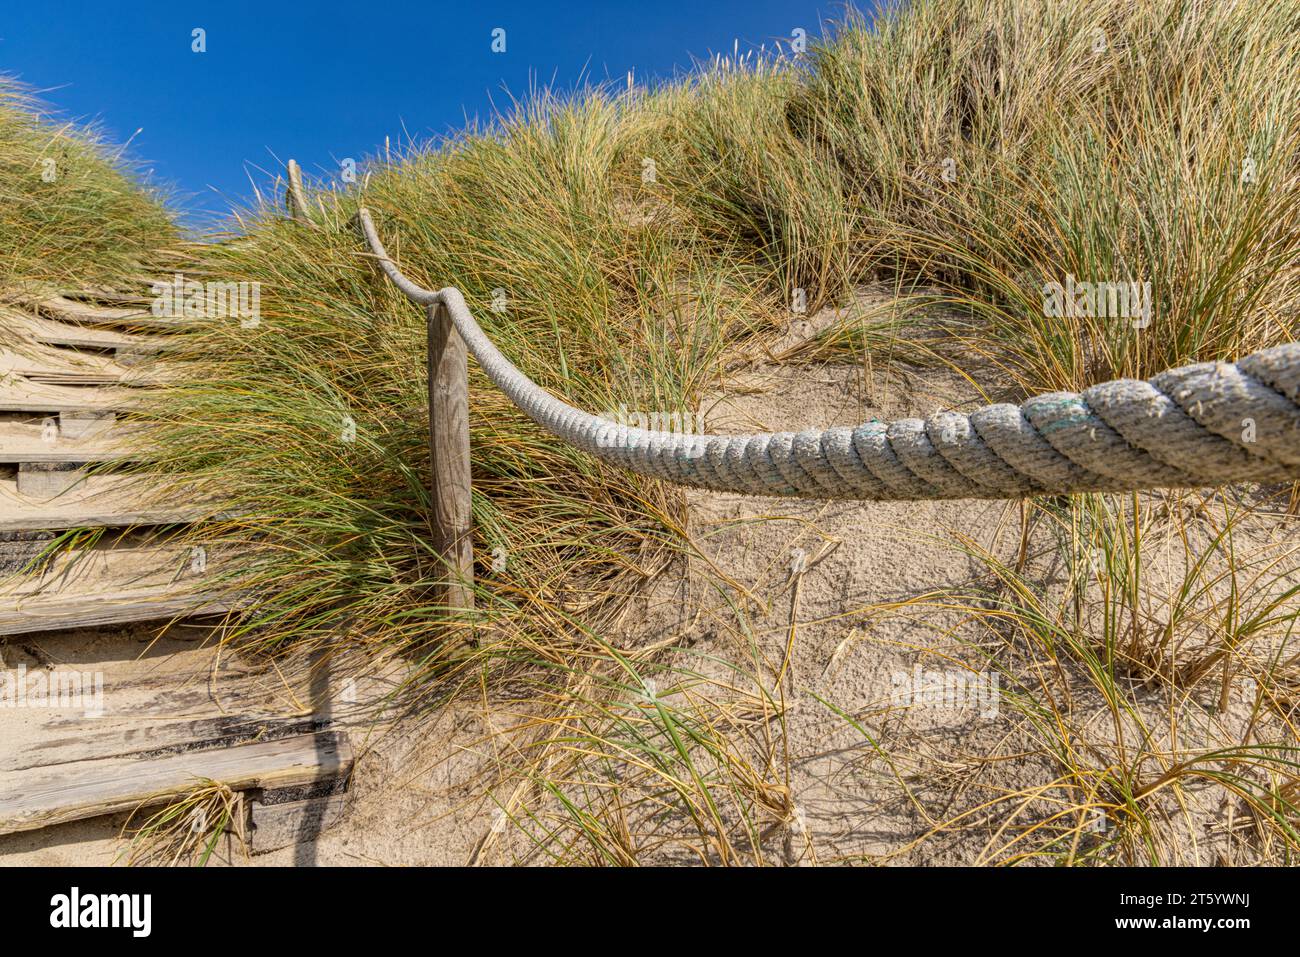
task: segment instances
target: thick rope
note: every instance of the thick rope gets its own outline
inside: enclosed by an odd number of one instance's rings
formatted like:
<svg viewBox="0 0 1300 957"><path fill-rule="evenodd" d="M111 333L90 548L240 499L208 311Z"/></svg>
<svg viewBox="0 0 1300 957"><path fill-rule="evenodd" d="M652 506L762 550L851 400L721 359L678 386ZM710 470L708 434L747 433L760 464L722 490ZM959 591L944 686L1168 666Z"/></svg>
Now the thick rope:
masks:
<svg viewBox="0 0 1300 957"><path fill-rule="evenodd" d="M630 427L581 411L550 395L519 371L483 333L456 288L428 291L405 277L387 255L366 209L357 214L367 242L386 274L413 303L445 306L458 332L489 378L532 420L564 441L606 461L658 479L712 490L757 495L856 500L997 499L1039 494L1212 486L1243 481L1276 482L1300 480L1300 344L1293 343L1259 351L1235 363L1201 363L1169 370L1148 381L1115 380L1075 393L1042 394L1017 405L995 403L968 415L945 411L930 417L811 431L732 435L688 435Z"/></svg>

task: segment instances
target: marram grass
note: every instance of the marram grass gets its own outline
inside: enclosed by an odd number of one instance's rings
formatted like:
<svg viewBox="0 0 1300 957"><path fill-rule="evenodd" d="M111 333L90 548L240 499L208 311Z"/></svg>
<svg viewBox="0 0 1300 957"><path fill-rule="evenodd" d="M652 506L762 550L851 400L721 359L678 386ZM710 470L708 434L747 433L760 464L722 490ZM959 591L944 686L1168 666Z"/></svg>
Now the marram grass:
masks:
<svg viewBox="0 0 1300 957"><path fill-rule="evenodd" d="M163 253L179 238L162 193L139 186L132 175L138 170L123 159L120 151L113 151L95 130L52 117L14 80L0 76L0 293L33 287L49 291L96 287L128 286L158 264Z"/></svg>

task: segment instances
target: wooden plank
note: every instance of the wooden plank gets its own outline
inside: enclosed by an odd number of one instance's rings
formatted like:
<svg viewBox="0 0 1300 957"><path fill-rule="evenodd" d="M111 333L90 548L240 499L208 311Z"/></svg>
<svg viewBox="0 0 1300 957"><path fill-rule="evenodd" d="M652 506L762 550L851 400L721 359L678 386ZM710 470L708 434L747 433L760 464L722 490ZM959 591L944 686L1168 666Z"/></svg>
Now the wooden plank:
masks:
<svg viewBox="0 0 1300 957"><path fill-rule="evenodd" d="M141 395L128 388L67 386L36 383L21 377L0 375L0 412L62 413L67 412L124 411L139 404Z"/></svg>
<svg viewBox="0 0 1300 957"><path fill-rule="evenodd" d="M0 348L0 380L12 377L20 377L34 383L71 386L122 385L159 385L176 376L176 367L160 361L149 362L142 369L136 361L122 362L115 357L102 354L80 352L41 344L34 344L16 349Z"/></svg>
<svg viewBox="0 0 1300 957"><path fill-rule="evenodd" d="M14 480L0 480L0 533L54 530L89 527L122 527L190 522L212 516L215 503L203 501L177 490L163 494L143 476L100 475L87 477L82 483L55 498L43 501L19 495Z"/></svg>
<svg viewBox="0 0 1300 957"><path fill-rule="evenodd" d="M168 754L233 746L324 730L318 720L310 716L287 717L270 713L258 705L265 704L266 694L263 690L261 702L252 700L241 702L249 711L211 717L187 717L175 718L146 714L138 715L134 721L113 720L104 716L89 717L65 729L55 728L36 745L0 755L0 779L5 773L29 770L46 766L115 757L135 756L143 760ZM104 701L116 700L114 690L105 684ZM167 689L174 697L179 679L173 676L172 687Z"/></svg>
<svg viewBox="0 0 1300 957"><path fill-rule="evenodd" d="M27 303L34 310L53 319L88 326L103 326L163 331L173 331L185 327L184 320L154 317L148 307L97 306L58 296Z"/></svg>
<svg viewBox="0 0 1300 957"><path fill-rule="evenodd" d="M149 315L148 310L140 307L124 306L98 306L60 296L53 296L40 301L38 308L43 312L65 320L98 322L102 323L119 322L141 318Z"/></svg>
<svg viewBox="0 0 1300 957"><path fill-rule="evenodd" d="M218 594L177 595L174 590L155 588L131 590L119 593L99 593L92 597L63 596L34 599L14 608L0 606L0 635L18 635L78 628L90 628L146 621L163 621L197 616L222 615L240 609L240 603Z"/></svg>
<svg viewBox="0 0 1300 957"><path fill-rule="evenodd" d="M447 565L445 600L448 608L469 611L474 608L470 455L468 411L467 352L463 339L455 329L446 306L440 303L427 309L429 438L433 480L433 545Z"/></svg>
<svg viewBox="0 0 1300 957"><path fill-rule="evenodd" d="M62 292L62 298L96 305L127 306L147 308L150 303L150 298L143 289L137 293L126 292L121 290L104 288L69 289Z"/></svg>
<svg viewBox="0 0 1300 957"><path fill-rule="evenodd" d="M102 675L102 695L99 702L70 699L66 708L0 709L0 774L55 764L131 755L146 759L184 751L205 750L328 730L351 730L370 735L386 726L384 700L405 673L394 674L389 681L367 680L349 686L319 687L315 674L263 668L238 659L230 649L188 640L176 647L164 636L141 657L133 651L129 660L61 665L82 676L81 687L99 691L94 679ZM42 639L53 650L72 646L76 638Z"/></svg>
<svg viewBox="0 0 1300 957"><path fill-rule="evenodd" d="M19 376L34 382L77 385L119 384L131 376L132 370L118 363L114 357L102 354L79 352L41 344L29 344L12 349L0 347L0 375Z"/></svg>
<svg viewBox="0 0 1300 957"><path fill-rule="evenodd" d="M213 780L237 790L299 787L348 775L354 759L345 733L324 732L207 751L195 751L149 759L121 757L46 766L0 776L0 834L31 830L61 823L131 810L138 806L161 804L189 792L200 780Z"/></svg>
<svg viewBox="0 0 1300 957"><path fill-rule="evenodd" d="M20 496L43 500L53 499L84 482L88 475L87 467L83 464L63 462L47 463L22 462L18 466L16 477L16 490Z"/></svg>
<svg viewBox="0 0 1300 957"><path fill-rule="evenodd" d="M155 535L112 537L95 547L60 550L42 563L39 569L13 579L0 579L0 603L11 604L20 598L60 592L82 595L200 582L224 575L239 565L250 553L236 550L227 545L190 544Z"/></svg>
<svg viewBox="0 0 1300 957"><path fill-rule="evenodd" d="M35 342L53 345L109 350L122 348L158 351L163 348L166 341L164 337L139 335L57 321L15 310L7 310L4 316L0 317L0 326L6 323Z"/></svg>
<svg viewBox="0 0 1300 957"><path fill-rule="evenodd" d="M141 547L106 547L60 553L38 571L0 579L0 636L202 615L224 614L247 605L231 578L242 558L228 549L178 545L153 545Z"/></svg>
<svg viewBox="0 0 1300 957"><path fill-rule="evenodd" d="M60 437L69 440L79 440L111 432L119 428L116 414L111 411L79 411L69 412L65 411L58 414L57 428ZM42 429L48 428L48 423L42 422Z"/></svg>
<svg viewBox="0 0 1300 957"><path fill-rule="evenodd" d="M17 375L30 378L35 375L111 379L119 378L124 370L116 368L116 364L111 357L90 353L81 353L36 343L15 343L12 349L0 345L0 374Z"/></svg>
<svg viewBox="0 0 1300 957"><path fill-rule="evenodd" d="M276 804L253 803L250 816L252 825L251 847L253 854L261 854L315 839L340 819L346 806L346 798L342 793L322 797Z"/></svg>
<svg viewBox="0 0 1300 957"><path fill-rule="evenodd" d="M145 455L142 437L148 433L139 423L118 423L81 438L70 439L61 435L58 422L48 423L0 423L0 463L84 463L113 461Z"/></svg>

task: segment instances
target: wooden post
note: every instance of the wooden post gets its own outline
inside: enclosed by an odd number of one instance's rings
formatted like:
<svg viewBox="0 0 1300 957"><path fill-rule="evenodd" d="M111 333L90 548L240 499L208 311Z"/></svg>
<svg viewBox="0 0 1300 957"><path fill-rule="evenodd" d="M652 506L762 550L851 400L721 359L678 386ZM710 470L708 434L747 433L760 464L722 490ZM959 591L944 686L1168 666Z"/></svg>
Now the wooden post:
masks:
<svg viewBox="0 0 1300 957"><path fill-rule="evenodd" d="M435 547L447 563L446 605L453 610L470 611L474 608L470 454L468 419L467 351L463 340L455 329L445 304L428 306L428 374L429 438L432 468L433 530Z"/></svg>
<svg viewBox="0 0 1300 957"><path fill-rule="evenodd" d="M292 159L287 160L288 186L286 197L290 218L294 220L308 222L306 208L306 202L303 187L301 171L298 163Z"/></svg>

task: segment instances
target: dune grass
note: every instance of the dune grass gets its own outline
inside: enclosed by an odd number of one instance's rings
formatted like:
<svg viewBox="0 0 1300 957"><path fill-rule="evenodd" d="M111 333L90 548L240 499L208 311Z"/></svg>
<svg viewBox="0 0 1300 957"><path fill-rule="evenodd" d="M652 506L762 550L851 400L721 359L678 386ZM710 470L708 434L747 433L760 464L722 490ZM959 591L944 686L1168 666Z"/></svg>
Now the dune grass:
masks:
<svg viewBox="0 0 1300 957"><path fill-rule="evenodd" d="M1120 376L1144 377L1187 361L1234 357L1296 336L1300 233L1300 53L1294 5L1286 3L1190 5L1162 0L1131 4L1095 0L1069 5L922 2L877 22L874 32L851 20L833 41L812 51L806 85L789 105L810 139L835 155L853 199L869 212L854 241L877 251L878 268L920 277L936 288L935 299L960 308L971 319L964 343L997 363L1022 390L1075 389ZM1083 282L1150 282L1152 308L1146 317L1044 316L1043 285L1071 276Z"/></svg>
<svg viewBox="0 0 1300 957"><path fill-rule="evenodd" d="M430 547L423 316L376 272L350 220L364 202L405 273L431 289L454 283L501 350L547 389L590 411L692 412L737 348L878 278L914 292L910 305L944 306L934 352L980 361L988 391L1015 394L1150 374L1187 360L1230 357L1296 337L1300 89L1295 8L1284 3L1192 5L1159 0L1062 5L924 0L866 23L849 17L805 55L720 59L657 89L593 89L574 96L536 95L490 127L373 158L355 188L322 180L311 187L307 223L288 223L272 201L242 214L232 235L199 254L190 277L260 283L260 321L208 320L190 340L190 375L152 412L165 451L150 467L221 490L226 512L197 533L257 550L240 575L260 601L230 628L232 638L271 652L367 650L416 664L408 685L432 705L470 694L519 719L511 765L492 780L500 811L551 861L625 864L655 858L723 863L791 858L803 837L782 729L785 686L757 667L729 675L659 664L660 647L625 648L630 601L690 544L681 491L609 468L542 435L470 368L477 603L473 616L437 605L441 565ZM1153 739L1127 702L1130 681L1185 696L1233 686L1294 620L1279 568L1230 557L1231 601L1195 562L1162 618L1140 604L1142 517L1105 498L1071 505L1059 545L1092 601L1048 607L1019 569L989 568L994 592L977 605L1012 657L1030 647L1044 667L1087 684L1145 742ZM1161 860L1151 794L1178 793L1166 776L1212 774L1270 821L1269 839L1294 848L1295 735L1273 742L1169 759L1150 750L1082 761L1049 687L1017 693L1035 749L1063 769L1047 799L1064 810L1021 834L1014 815L1042 807L1018 794L991 805L981 862ZM1151 318L1044 314L1044 282L1150 282ZM1123 854L1102 853L1079 837L1097 807L1128 829ZM1256 679L1278 699L1296 688L1291 662ZM896 767L872 731L872 751ZM789 853L763 849L779 836ZM1082 538L1093 564L1078 565Z"/></svg>
<svg viewBox="0 0 1300 957"><path fill-rule="evenodd" d="M18 288L61 289L126 286L157 266L160 253L179 238L163 192L142 187L137 180L139 169L125 160L122 151L112 148L95 129L52 117L17 81L0 76L0 287L10 290Z"/></svg>
<svg viewBox="0 0 1300 957"><path fill-rule="evenodd" d="M1290 864L1300 843L1300 806L1295 803L1300 754L1295 737L1295 703L1289 692L1296 673L1296 641L1300 620L1300 561L1293 541L1260 541L1260 531L1268 527L1248 505L1198 493L1175 493L1159 503L1150 496L1080 496L1063 509L1036 507L1032 521L1049 545L1025 561L1009 562L968 540L955 543L983 568L975 590L952 590L929 601L963 613L972 627L971 648L1002 676L1012 729L984 761L1014 760L1017 754L1049 757L1028 785L986 789L990 796L937 823L923 838L968 827L988 836L976 863L1042 862L1076 864L1170 865L1195 861L1196 845L1226 833L1220 864L1256 860ZM1197 834L1208 808L1227 808L1210 833Z"/></svg>
<svg viewBox="0 0 1300 957"><path fill-rule="evenodd" d="M131 842L122 856L127 866L206 866L224 837L232 838L247 857L248 837L245 831L246 808L243 795L218 782L204 779L196 781L193 788L160 808L136 807L123 826L123 835Z"/></svg>
<svg viewBox="0 0 1300 957"><path fill-rule="evenodd" d="M162 467L183 475L216 480L239 519L222 532L272 543L273 555L254 572L267 601L240 628L266 642L335 641L341 627L377 647L457 647L431 597L443 569L430 551L423 314L392 289L362 253L351 222L358 198L324 190L317 194L312 229L284 222L276 208L258 209L247 235L212 248L193 274L262 284L260 323L213 322L192 338L197 375L167 396L159 417L168 434ZM589 408L688 411L717 355L762 312L747 263L718 261L692 223L674 221L645 194L636 158L641 118L598 96L582 102L540 101L493 136L471 136L435 151L415 151L399 165L377 164L367 176L365 199L409 274L430 286L451 275L497 342L537 381ZM681 517L679 492L607 468L540 435L473 370L470 407L481 614L460 624L490 631L508 620L529 631L579 611L591 623L660 568Z"/></svg>

